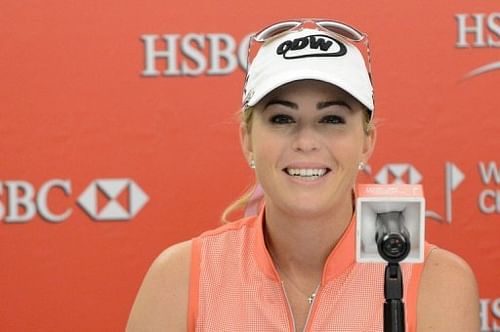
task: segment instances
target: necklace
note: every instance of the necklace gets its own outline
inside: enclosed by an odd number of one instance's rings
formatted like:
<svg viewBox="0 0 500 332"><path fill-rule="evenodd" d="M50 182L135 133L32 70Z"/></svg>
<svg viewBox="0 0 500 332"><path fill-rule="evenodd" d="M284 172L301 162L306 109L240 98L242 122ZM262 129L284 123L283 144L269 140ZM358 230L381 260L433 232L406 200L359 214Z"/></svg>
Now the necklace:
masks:
<svg viewBox="0 0 500 332"><path fill-rule="evenodd" d="M316 286L314 290L310 293L307 292L302 290L293 280L280 270L277 263L276 262L276 266L280 275L280 276L284 276L286 280L287 280L289 285L293 286L297 291L305 297L306 297L309 305L311 305L316 297L317 291L319 289L319 285ZM282 277L282 282L285 283L285 282Z"/></svg>
<svg viewBox="0 0 500 332"><path fill-rule="evenodd" d="M288 282L288 284L292 286L300 293L305 297L306 297L309 304L312 304L316 295L319 285L315 287L315 289L310 293L309 293L298 286L292 278L291 278L280 269L277 263L276 262L276 266L280 275L284 277Z"/></svg>
<svg viewBox="0 0 500 332"><path fill-rule="evenodd" d="M308 297L308 303L311 304L312 304L316 296L317 290L319 288L316 288L314 292Z"/></svg>
<svg viewBox="0 0 500 332"><path fill-rule="evenodd" d="M283 279L286 279L287 283L292 286L301 294L305 297L306 297L309 304L310 305L312 304L316 296L317 292L319 288L319 284L316 286L314 290L310 293L301 289L293 280L293 279L288 276L280 267L277 260L270 249L268 244L266 240L265 242L269 253L278 273L283 284L285 284L285 280Z"/></svg>
<svg viewBox="0 0 500 332"><path fill-rule="evenodd" d="M285 279L287 280L289 285L293 286L299 293L306 297L310 306L312 304L315 298L320 285L318 284L315 288L311 293L302 290L281 268L275 256L272 251L268 241L268 237L264 233L264 242L267 250L275 266L282 283L285 284Z"/></svg>

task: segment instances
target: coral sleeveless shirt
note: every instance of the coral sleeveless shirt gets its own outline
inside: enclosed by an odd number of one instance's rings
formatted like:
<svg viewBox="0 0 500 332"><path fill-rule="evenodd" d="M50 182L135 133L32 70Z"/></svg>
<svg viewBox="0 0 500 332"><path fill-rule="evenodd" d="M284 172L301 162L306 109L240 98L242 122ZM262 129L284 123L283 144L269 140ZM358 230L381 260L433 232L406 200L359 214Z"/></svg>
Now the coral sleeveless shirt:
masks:
<svg viewBox="0 0 500 332"><path fill-rule="evenodd" d="M288 331L295 332L294 322L282 283L265 245L263 233L263 219L264 209L259 215L243 219L204 233L192 241L192 255L190 281L188 320L188 331L233 332L275 332ZM311 307L304 331L359 332L383 332L384 275L385 264L355 263L355 223L353 219L325 263L321 282ZM407 325L406 332L416 332L416 308L418 287L423 264L401 264L404 283L404 297ZM425 258L434 247L426 243Z"/></svg>

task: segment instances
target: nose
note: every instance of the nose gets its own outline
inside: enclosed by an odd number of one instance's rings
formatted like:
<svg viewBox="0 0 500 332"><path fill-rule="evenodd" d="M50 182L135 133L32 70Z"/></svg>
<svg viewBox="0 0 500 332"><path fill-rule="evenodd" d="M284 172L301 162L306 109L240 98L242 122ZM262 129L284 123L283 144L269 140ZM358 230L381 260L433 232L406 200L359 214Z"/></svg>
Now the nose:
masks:
<svg viewBox="0 0 500 332"><path fill-rule="evenodd" d="M320 145L318 134L315 129L310 126L301 126L297 128L292 145L293 150L303 152L310 152L315 151L319 149Z"/></svg>

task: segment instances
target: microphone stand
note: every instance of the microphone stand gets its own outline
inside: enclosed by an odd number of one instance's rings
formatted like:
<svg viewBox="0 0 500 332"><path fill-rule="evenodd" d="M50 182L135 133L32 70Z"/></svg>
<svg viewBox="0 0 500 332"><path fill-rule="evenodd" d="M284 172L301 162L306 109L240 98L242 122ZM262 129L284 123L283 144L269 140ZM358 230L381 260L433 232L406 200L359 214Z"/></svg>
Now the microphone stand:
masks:
<svg viewBox="0 0 500 332"><path fill-rule="evenodd" d="M385 272L384 294L385 298L384 309L384 332L405 332L405 323L404 304L402 300L403 296L403 281L402 274L399 263L389 262L386 267Z"/></svg>

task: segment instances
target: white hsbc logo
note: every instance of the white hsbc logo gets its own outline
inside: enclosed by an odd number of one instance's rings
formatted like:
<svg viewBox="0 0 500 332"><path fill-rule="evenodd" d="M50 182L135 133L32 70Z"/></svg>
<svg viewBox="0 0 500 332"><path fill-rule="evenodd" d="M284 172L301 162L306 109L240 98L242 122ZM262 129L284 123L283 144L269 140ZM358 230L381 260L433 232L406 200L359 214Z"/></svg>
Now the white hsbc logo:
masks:
<svg viewBox="0 0 500 332"><path fill-rule="evenodd" d="M410 164L390 164L385 166L379 171L375 177L376 182L382 184L394 183L395 184L405 184L403 183L412 184L419 184L422 179L422 176L418 170Z"/></svg>
<svg viewBox="0 0 500 332"><path fill-rule="evenodd" d="M92 182L79 197L77 202L94 220L128 220L133 218L146 203L149 198L134 181L127 179L101 179ZM107 204L98 212L97 196L99 190L109 198ZM128 189L128 198L129 204L128 208L123 207L117 200L118 197Z"/></svg>
<svg viewBox="0 0 500 332"><path fill-rule="evenodd" d="M28 222L38 215L47 221L57 223L67 220L73 213L73 207L60 208L60 198L54 206L58 207L49 207L49 201L55 202L55 199L49 200L49 196L65 196L64 200L72 195L72 184L70 180L62 179L54 179L45 182L36 190L31 183L21 180L14 180L0 181L0 219L7 223L24 223ZM94 221L110 221L114 220L121 221L133 219L149 200L148 196L133 179L98 179L90 183L77 198L77 203ZM1 201L3 194L6 202ZM72 204L63 204L67 206Z"/></svg>
<svg viewBox="0 0 500 332"><path fill-rule="evenodd" d="M500 48L500 12L495 12L493 13L475 13L471 14L465 13L456 14L455 17L457 25L457 35L456 48L462 49L485 48ZM467 79L490 72L500 70L500 61L491 59L489 62L469 71L463 78Z"/></svg>
<svg viewBox="0 0 500 332"><path fill-rule="evenodd" d="M412 165L408 163L392 163L384 166L373 178L374 182L381 184L419 184L423 179L422 174ZM448 161L445 165L445 201L444 214L442 215L432 210L426 211L426 217L440 221L452 222L452 213L453 209L452 198L452 194L465 178L465 176L459 168L454 164ZM365 171L368 175L371 175L371 168L366 166Z"/></svg>

